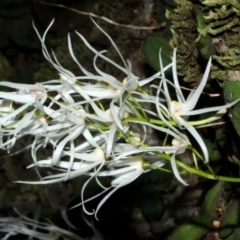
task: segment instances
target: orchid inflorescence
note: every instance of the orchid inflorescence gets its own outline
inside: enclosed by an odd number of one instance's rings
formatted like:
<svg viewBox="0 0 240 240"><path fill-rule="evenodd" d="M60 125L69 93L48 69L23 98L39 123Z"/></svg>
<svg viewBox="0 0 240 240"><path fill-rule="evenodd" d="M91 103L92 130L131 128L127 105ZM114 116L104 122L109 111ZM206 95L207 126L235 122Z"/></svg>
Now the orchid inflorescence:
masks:
<svg viewBox="0 0 240 240"><path fill-rule="evenodd" d="M199 158L206 164L209 160L208 151L202 138L193 125L201 125L202 121L193 123L188 121L189 116L210 112L214 112L213 116L204 121L208 123L219 119L233 103L222 106L194 110L208 78L211 65L211 57L207 64L206 70L198 87L190 92L186 99L180 87L177 75L177 49L173 50L173 61L163 68L160 55L161 70L149 78L141 80L132 73L111 37L93 21L96 26L109 40L121 58L124 67L117 64L106 56L104 51L96 51L81 34L77 33L88 49L94 53L93 65L96 73L91 73L79 63L72 48L70 34L68 38L68 47L71 56L82 72L83 76L76 76L61 65L54 53L50 54L45 44L46 35L53 22L53 20L42 37L34 26L41 43L44 56L59 73L61 78L33 84L19 84L8 82L0 82L0 86L8 87L14 91L0 92L0 125L1 129L0 146L9 152L20 138L30 136L33 142L25 148L30 148L33 162L28 168L48 168L55 169L55 174L41 177L40 181L18 181L18 183L37 184L50 184L64 181L84 175L90 177L83 186L81 193L82 205L85 212L89 214L96 214L105 201L118 189L132 182L142 174L153 169L168 170L164 168L165 164L170 161L173 174L182 184L187 185L182 174L189 172L198 172L197 166L189 166L177 159L178 155L183 153L188 149L192 149L193 159ZM83 204L98 196L88 199L84 199L84 190L92 179L96 180L105 195L95 211L89 212ZM103 59L125 74L125 79L121 81L99 69L97 65L98 58ZM160 144L152 146L147 143L146 139L149 128L155 131L163 140ZM52 153L45 159L39 159L38 152L47 146L52 149ZM195 139L202 152L201 156L193 146L187 135L189 133ZM112 179L110 187L104 187L98 177L107 177ZM173 77L173 83L165 77L165 71L172 67ZM138 127L139 131L132 127L135 123ZM150 91L145 90L146 85L150 86ZM176 100L172 99L174 88ZM177 168L181 166L181 173Z"/></svg>

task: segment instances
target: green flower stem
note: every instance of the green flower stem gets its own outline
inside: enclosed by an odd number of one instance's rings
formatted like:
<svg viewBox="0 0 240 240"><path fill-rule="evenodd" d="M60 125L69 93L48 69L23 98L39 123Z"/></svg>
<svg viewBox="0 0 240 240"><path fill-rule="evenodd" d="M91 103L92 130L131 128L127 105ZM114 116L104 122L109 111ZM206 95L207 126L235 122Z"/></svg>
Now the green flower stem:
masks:
<svg viewBox="0 0 240 240"><path fill-rule="evenodd" d="M143 164L143 168L150 168L163 171L168 173L172 173L172 171L171 170L160 167L153 164L148 163L144 162Z"/></svg>
<svg viewBox="0 0 240 240"><path fill-rule="evenodd" d="M223 176L219 176L215 174L209 165L207 165L208 169L209 169L210 173L205 172L199 169L196 169L187 165L179 160L176 159L176 162L177 166L178 166L186 171L186 172L200 176L207 179L216 180L227 182L240 182L240 178L236 178ZM159 169L159 170L171 173L171 170L170 170L153 165L155 164L146 163L146 161L143 165L144 168L149 168L149 167L153 169ZM119 135L125 139L126 139L133 143L138 144L140 144L134 138L130 137L125 134L118 132ZM169 155L162 153L159 152L155 154L166 160L170 161L171 157L171 155ZM201 155L198 153L196 149L192 148L191 147L191 151L192 151L198 156L202 159ZM148 145L143 143L142 142L141 147L148 147Z"/></svg>
<svg viewBox="0 0 240 240"><path fill-rule="evenodd" d="M158 125L163 126L168 126L163 121L156 119L137 118L133 117L128 117L123 120L125 120L129 122L147 122ZM197 126L201 125L208 124L216 120L216 117L211 117L206 119L195 121L188 121L189 124L193 126ZM170 120L167 122L173 126L178 126L178 122L177 124L174 120Z"/></svg>
<svg viewBox="0 0 240 240"><path fill-rule="evenodd" d="M194 146L190 145L189 144L188 149L194 153L192 154L194 154L200 159L204 162L204 160L199 152L194 148L192 147ZM213 175L215 176L215 174L213 170L212 169L209 164L205 164L207 165L207 167L212 174ZM197 168L199 171L198 167L197 165Z"/></svg>
<svg viewBox="0 0 240 240"><path fill-rule="evenodd" d="M141 118L142 115L144 118L144 119L148 119L147 115L146 114L146 113L142 107L136 100L133 96L129 95L129 99L134 102L134 103L138 108L141 112L143 114L141 115L140 115L135 107L131 104L129 100L126 101L126 102L128 105L133 111L137 116Z"/></svg>
<svg viewBox="0 0 240 240"><path fill-rule="evenodd" d="M96 101L96 102L99 106L102 111L105 111L103 104L102 105L101 101L97 100L99 101Z"/></svg>
<svg viewBox="0 0 240 240"><path fill-rule="evenodd" d="M98 124L88 123L89 126L91 130L97 130L106 131L110 129L110 127L106 125L101 124L100 126L100 124L96 125Z"/></svg>
<svg viewBox="0 0 240 240"><path fill-rule="evenodd" d="M187 148L192 152L200 159L204 162L204 160L200 153L194 148L193 147L192 145L189 145Z"/></svg>
<svg viewBox="0 0 240 240"><path fill-rule="evenodd" d="M227 182L240 182L240 178L234 178L230 177L220 176L213 174L212 174L205 172L201 171L203 170L198 170L188 166L183 163L179 161L176 161L178 166L184 169L188 172L205 178L213 180L217 180Z"/></svg>
<svg viewBox="0 0 240 240"><path fill-rule="evenodd" d="M166 146L169 134L166 134L166 135L163 142L163 146Z"/></svg>
<svg viewBox="0 0 240 240"><path fill-rule="evenodd" d="M186 172L190 173L203 177L207 179L216 180L227 182L240 182L240 178L234 178L230 177L220 176L214 174L208 173L198 169L196 169L185 164L179 160L176 160L176 164L180 167L184 169ZM171 157L172 156L166 155L168 154L159 153L158 155L165 159L170 161ZM157 167L153 167L156 169L157 169Z"/></svg>

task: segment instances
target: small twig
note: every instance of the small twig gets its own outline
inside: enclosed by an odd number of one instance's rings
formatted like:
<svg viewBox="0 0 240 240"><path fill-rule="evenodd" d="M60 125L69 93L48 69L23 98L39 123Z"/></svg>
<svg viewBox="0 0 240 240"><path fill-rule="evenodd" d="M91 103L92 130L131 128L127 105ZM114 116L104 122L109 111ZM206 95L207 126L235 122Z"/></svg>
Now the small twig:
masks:
<svg viewBox="0 0 240 240"><path fill-rule="evenodd" d="M218 97L221 95L218 93L213 94L202 92L202 94L207 95L211 97ZM188 91L192 91L193 89L188 88L184 87L181 86L181 88Z"/></svg>
<svg viewBox="0 0 240 240"><path fill-rule="evenodd" d="M100 19L114 25L121 27L136 29L144 30L148 30L159 29L165 26L165 22L163 23L159 26L137 26L125 24L121 24L111 20L112 19L106 18L107 17L97 15L91 12L85 12L77 10L73 8L67 7L61 4L54 4L41 1L35 0L31 0L42 4L43 4L57 7L66 9L79 14L89 16L91 17Z"/></svg>
<svg viewBox="0 0 240 240"><path fill-rule="evenodd" d="M194 127L197 128L202 128L216 126L220 125L224 125L226 123L224 122L215 122L217 123L212 123L199 126Z"/></svg>

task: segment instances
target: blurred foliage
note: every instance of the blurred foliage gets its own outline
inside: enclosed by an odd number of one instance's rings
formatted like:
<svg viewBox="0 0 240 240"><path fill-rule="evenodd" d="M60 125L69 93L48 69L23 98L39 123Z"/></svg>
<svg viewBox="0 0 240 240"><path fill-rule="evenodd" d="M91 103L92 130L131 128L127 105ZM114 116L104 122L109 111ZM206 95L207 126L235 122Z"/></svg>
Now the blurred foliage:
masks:
<svg viewBox="0 0 240 240"><path fill-rule="evenodd" d="M239 231L240 201L236 191L234 192L229 189L228 185L222 182L218 182L207 193L203 202L199 216L188 222L183 224L176 229L169 238L169 240L176 240L180 239L191 240L199 240L224 239L228 240L233 239L238 239L239 235L238 236ZM211 238L211 236L215 236L215 238Z"/></svg>

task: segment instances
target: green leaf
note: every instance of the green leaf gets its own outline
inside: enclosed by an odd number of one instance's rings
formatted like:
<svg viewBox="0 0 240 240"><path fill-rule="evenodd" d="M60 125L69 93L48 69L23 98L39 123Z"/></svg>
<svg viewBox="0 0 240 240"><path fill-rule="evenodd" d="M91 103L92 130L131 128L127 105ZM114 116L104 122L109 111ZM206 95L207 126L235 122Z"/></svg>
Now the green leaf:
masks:
<svg viewBox="0 0 240 240"><path fill-rule="evenodd" d="M224 183L219 181L219 182L212 187L208 192L205 197L204 200L201 210L200 215L203 216L208 216L213 219L216 217L216 209L218 202L218 200L222 193L224 188Z"/></svg>
<svg viewBox="0 0 240 240"><path fill-rule="evenodd" d="M216 211L217 206L219 198L221 195L223 190L224 184L225 183L219 182L211 188L206 195L201 210L200 215L193 220L183 224L175 230L171 236L170 235L169 240L177 240L181 239L188 240L198 240L200 239L208 233L212 228L212 222L216 217L217 214Z"/></svg>
<svg viewBox="0 0 240 240"><path fill-rule="evenodd" d="M228 81L225 83L224 90L224 97L226 102L229 103L234 101L240 98L240 82L236 81ZM236 131L238 134L239 136L240 134L240 102L238 102L238 103L234 105L230 111L230 113L229 115Z"/></svg>
<svg viewBox="0 0 240 240"><path fill-rule="evenodd" d="M206 235L206 234L209 230L207 227L202 225L201 222L202 222L200 217L197 221L193 221L188 223L183 224L175 230L171 236L170 235L169 240L177 240L181 239L188 240L198 240L202 237Z"/></svg>
<svg viewBox="0 0 240 240"><path fill-rule="evenodd" d="M234 231L233 236L233 240L239 240L240 232L240 227L237 227Z"/></svg>
<svg viewBox="0 0 240 240"><path fill-rule="evenodd" d="M216 162L222 160L222 155L220 151L218 149L214 141L214 144L213 141L209 139L204 139L204 141L208 150L209 154L210 162Z"/></svg>
<svg viewBox="0 0 240 240"><path fill-rule="evenodd" d="M231 200L227 206L226 210L223 215L221 219L221 223L220 227L221 229L219 232L219 236L224 239L232 234L234 230L234 228L238 226L239 221L240 205L239 200L235 199L233 200Z"/></svg>
<svg viewBox="0 0 240 240"><path fill-rule="evenodd" d="M162 62L163 62L163 66L166 66L172 62L171 57L172 54L172 50L168 43L167 39L162 36L158 35L148 35L144 43L144 52L146 59L148 63L154 70L159 71L160 69L160 63L159 59L160 55L158 54L161 54ZM165 73L166 76L169 77L172 75L172 71L170 67Z"/></svg>

